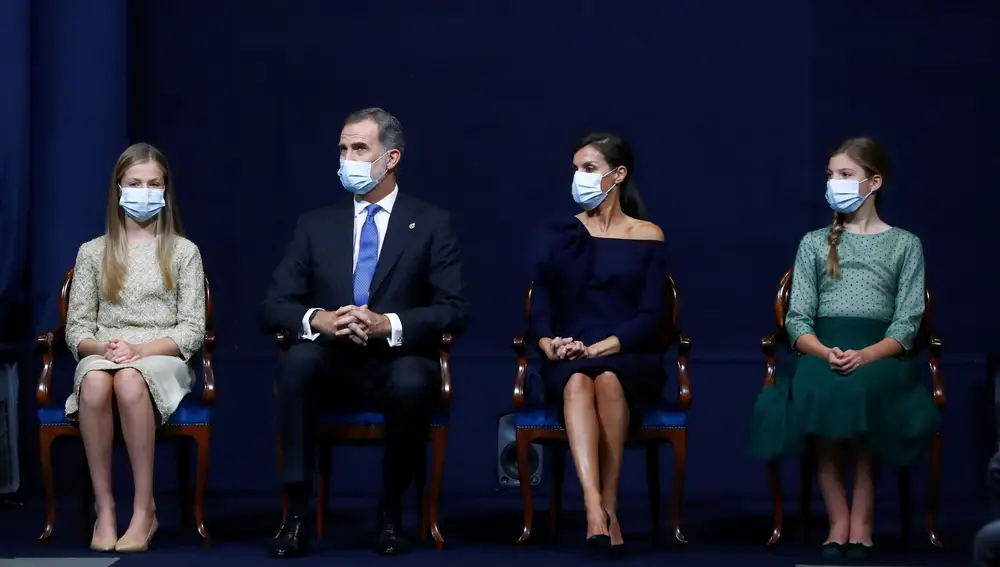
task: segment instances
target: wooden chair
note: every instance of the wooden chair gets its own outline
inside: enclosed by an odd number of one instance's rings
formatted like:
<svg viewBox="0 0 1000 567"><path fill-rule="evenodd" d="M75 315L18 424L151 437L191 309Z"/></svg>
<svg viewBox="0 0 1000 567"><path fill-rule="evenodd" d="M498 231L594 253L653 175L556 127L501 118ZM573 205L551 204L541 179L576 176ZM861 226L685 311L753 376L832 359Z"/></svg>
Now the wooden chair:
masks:
<svg viewBox="0 0 1000 567"><path fill-rule="evenodd" d="M777 328L773 333L762 338L761 345L766 357L766 368L763 389L774 386L777 373L777 349L780 343L787 344L788 337L784 326L790 300L793 270L789 269L780 280L773 308ZM917 348L928 347L933 402L942 412L946 401L945 392L940 370L940 362L943 346L941 338L932 334L931 329L933 312L930 290L925 284L925 311L916 342ZM925 509L925 516L929 539L933 546L941 548L942 544L935 530L935 520L939 504L942 444L942 435L939 431L933 438L930 450L930 472L928 479ZM801 538L806 541L812 496L812 479L816 472L815 457L808 449L800 459L800 497L799 506ZM783 519L783 501L780 476L780 463L776 460L768 464L770 491L772 496L774 524L767 546L775 546L781 540ZM903 469L898 472L898 491L903 539L908 540L911 531L910 496L910 470Z"/></svg>
<svg viewBox="0 0 1000 567"><path fill-rule="evenodd" d="M432 471L429 497L425 492L425 470L418 470L415 483L420 521L418 532L420 539L426 538L429 531L435 542L435 547L439 552L443 549L445 541L438 525L438 507L445 463L446 445L450 423L450 407L452 391L450 368L451 333L446 332L441 335L439 358L441 374L441 391L438 411L432 415L429 439L432 445ZM333 410L322 413L319 417L319 429L317 436L319 442L316 525L317 538L322 539L324 535L325 512L330 490L331 458L331 446L336 444L345 445L379 444L384 438L385 419L383 414L366 408L359 408L355 410ZM288 332L278 332L276 336L280 357L283 358L293 343ZM282 495L282 521L286 520L288 507L287 495ZM282 467L281 443L279 438L277 448L279 478Z"/></svg>
<svg viewBox="0 0 1000 567"><path fill-rule="evenodd" d="M192 508L189 476L190 466L188 446L183 442L193 440L197 448L197 475L193 501L193 516L196 528L206 548L210 543L210 537L204 524L204 504L207 482L211 432L211 406L216 398L216 384L212 365L215 334L211 329L212 295L207 277L205 281L206 301L206 329L203 348L201 354L203 389L200 401L185 399L166 425L157 430L157 441L168 440L179 443L177 470L183 525L190 526ZM47 540L53 532L56 519L56 497L53 477L52 444L59 437L80 437L79 424L66 419L63 403L52 403L50 391L55 355L61 350L68 351L65 340L68 305L74 270L70 269L63 278L59 298L60 326L54 331L41 334L36 338L36 345L42 360L42 368L36 390L38 410L40 456L45 496L46 525L38 540ZM82 501L83 528L89 537L93 507L91 482L85 466L85 489ZM116 442L122 441L120 430L116 429Z"/></svg>
<svg viewBox="0 0 1000 567"><path fill-rule="evenodd" d="M664 352L672 345L677 345L678 392L676 401L662 400L657 407L642 417L642 426L627 441L628 446L643 445L646 450L646 470L653 535L658 536L660 529L659 444L670 443L674 452L674 475L672 512L673 534L677 541L685 545L687 541L681 530L681 511L686 464L687 413L692 401L691 385L688 368L691 340L679 330L680 303L674 279L669 277L665 283L666 306L660 336ZM532 488L530 480L530 444L537 443L553 446L553 466L549 516L551 533L557 535L562 495L562 484L565 472L565 448L568 442L566 431L559 423L555 412L549 409L529 407L525 398L528 394L528 351L537 339L526 334L514 337L513 346L519 362L513 388L513 402L517 411L514 418L520 484L523 502L524 524L518 543L525 543L531 535L533 515ZM529 286L525 302L525 312L530 321L532 285Z"/></svg>

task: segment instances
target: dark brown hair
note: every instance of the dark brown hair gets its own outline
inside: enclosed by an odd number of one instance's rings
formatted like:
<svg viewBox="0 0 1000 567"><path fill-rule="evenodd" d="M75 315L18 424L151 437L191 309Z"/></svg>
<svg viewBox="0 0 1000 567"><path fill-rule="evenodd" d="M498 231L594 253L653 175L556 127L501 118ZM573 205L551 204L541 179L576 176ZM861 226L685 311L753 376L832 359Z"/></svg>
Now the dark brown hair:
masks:
<svg viewBox="0 0 1000 567"><path fill-rule="evenodd" d="M874 196L876 206L879 201L890 174L890 167L888 157L883 147L869 137L859 137L847 140L841 143L835 151L830 154L831 158L838 155L844 155L863 169L865 174L869 179L876 174L882 177L882 183ZM826 268L826 272L834 277L840 277L840 268L837 247L841 235L844 230L844 215L840 213L834 213L832 226L828 236L829 250Z"/></svg>

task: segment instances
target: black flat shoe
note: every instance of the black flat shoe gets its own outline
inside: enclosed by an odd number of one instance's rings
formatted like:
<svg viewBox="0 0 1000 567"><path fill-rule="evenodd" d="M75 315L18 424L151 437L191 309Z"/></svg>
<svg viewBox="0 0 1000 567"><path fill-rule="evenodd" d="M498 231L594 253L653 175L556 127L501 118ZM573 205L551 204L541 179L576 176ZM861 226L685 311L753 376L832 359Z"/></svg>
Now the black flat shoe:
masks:
<svg viewBox="0 0 1000 567"><path fill-rule="evenodd" d="M268 554L274 558L288 558L301 557L309 554L311 550L310 542L305 523L298 517L293 516L286 523L282 525L277 534L272 540L268 549Z"/></svg>
<svg viewBox="0 0 1000 567"><path fill-rule="evenodd" d="M844 545L836 542L830 542L822 544L821 548L821 557L825 559L838 559L844 557Z"/></svg>
<svg viewBox="0 0 1000 567"><path fill-rule="evenodd" d="M871 554L873 546L863 544L859 542L852 542L845 545L845 556L850 559L859 560L867 559Z"/></svg>

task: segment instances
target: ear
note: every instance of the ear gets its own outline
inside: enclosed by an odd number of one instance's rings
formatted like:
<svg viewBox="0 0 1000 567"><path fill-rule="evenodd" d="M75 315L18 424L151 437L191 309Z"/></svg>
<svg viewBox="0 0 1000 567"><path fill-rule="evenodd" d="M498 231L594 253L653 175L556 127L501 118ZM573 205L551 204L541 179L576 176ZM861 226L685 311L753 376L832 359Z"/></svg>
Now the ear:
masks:
<svg viewBox="0 0 1000 567"><path fill-rule="evenodd" d="M387 171L390 171L396 168L401 158L401 152L397 149L393 149L388 152L386 159L386 163Z"/></svg>
<svg viewBox="0 0 1000 567"><path fill-rule="evenodd" d="M882 175L875 174L871 176L870 183L870 187L871 191L875 191L881 188L883 181Z"/></svg>
<svg viewBox="0 0 1000 567"><path fill-rule="evenodd" d="M614 178L616 183L620 186L628 174L628 169L624 166L620 166L615 169Z"/></svg>

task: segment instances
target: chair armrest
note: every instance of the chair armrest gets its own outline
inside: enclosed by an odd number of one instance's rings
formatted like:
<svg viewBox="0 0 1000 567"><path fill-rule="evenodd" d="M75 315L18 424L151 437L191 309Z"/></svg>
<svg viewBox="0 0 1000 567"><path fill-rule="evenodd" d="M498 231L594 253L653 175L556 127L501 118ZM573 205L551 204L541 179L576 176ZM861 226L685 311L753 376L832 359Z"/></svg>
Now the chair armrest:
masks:
<svg viewBox="0 0 1000 567"><path fill-rule="evenodd" d="M512 346L517 357L517 370L514 383L512 397L513 403L516 409L524 409L525 405L526 386L527 376L527 358L525 337L522 334L514 337Z"/></svg>
<svg viewBox="0 0 1000 567"><path fill-rule="evenodd" d="M207 405L215 402L217 396L213 365L213 357L215 338L215 334L214 330L206 330L204 338L204 343L201 355L202 359L204 388L202 398L202 403Z"/></svg>
<svg viewBox="0 0 1000 567"><path fill-rule="evenodd" d="M452 383L450 369L450 353L453 340L453 335L449 332L443 332L440 339L439 358L441 374L441 396L440 401L442 410L446 410L450 409L451 398L452 394Z"/></svg>
<svg viewBox="0 0 1000 567"><path fill-rule="evenodd" d="M932 385L932 394L934 404L942 409L946 402L945 390L940 370L940 361L943 349L943 342L940 337L932 335L929 340L929 363Z"/></svg>
<svg viewBox="0 0 1000 567"><path fill-rule="evenodd" d="M778 340L778 331L769 335L764 336L760 341L762 349L765 355L765 376L762 389L766 389L775 385L777 365L777 356L776 352Z"/></svg>
<svg viewBox="0 0 1000 567"><path fill-rule="evenodd" d="M36 339L36 349L42 360L42 367L36 387L36 400L41 405L49 405L51 401L50 389L53 370L55 352L65 341L65 327L61 326L54 331L40 334Z"/></svg>
<svg viewBox="0 0 1000 567"><path fill-rule="evenodd" d="M678 374L678 389L677 406L680 411L687 411L690 407L692 403L692 398L691 383L688 369L690 352L692 348L692 344L691 339L682 332L678 332L677 346L678 354L677 362Z"/></svg>

